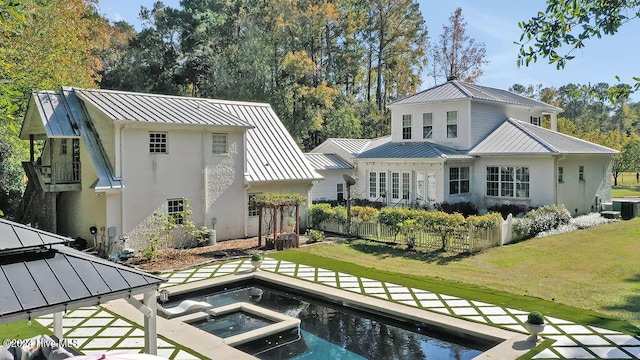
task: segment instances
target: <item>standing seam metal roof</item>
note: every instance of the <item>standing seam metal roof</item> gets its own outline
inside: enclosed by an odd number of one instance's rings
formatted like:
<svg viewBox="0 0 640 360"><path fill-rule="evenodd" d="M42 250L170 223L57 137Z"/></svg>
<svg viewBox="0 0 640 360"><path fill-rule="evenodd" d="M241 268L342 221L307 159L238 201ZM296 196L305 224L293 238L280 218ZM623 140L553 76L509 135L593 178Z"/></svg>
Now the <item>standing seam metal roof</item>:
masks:
<svg viewBox="0 0 640 360"><path fill-rule="evenodd" d="M440 159L457 158L459 159L474 158L465 152L452 149L426 141L414 142L392 142L390 137L384 137L379 139L381 141L373 141L374 146L369 147L364 151L356 156L358 159L377 158L393 158L406 159L410 158L419 159Z"/></svg>
<svg viewBox="0 0 640 360"><path fill-rule="evenodd" d="M509 118L494 131L471 150L468 154L475 155L504 154L546 154L550 153L563 154L616 154L618 151L580 139L521 121L515 119Z"/></svg>
<svg viewBox="0 0 640 360"><path fill-rule="evenodd" d="M304 153L305 156L311 165L315 170L331 170L352 169L354 168L351 164L346 161L336 154L314 153Z"/></svg>
<svg viewBox="0 0 640 360"><path fill-rule="evenodd" d="M157 286L166 279L104 260L56 243L43 248L23 248L20 254L5 250L17 243L29 244L36 238L41 238L62 240L56 235L29 228L16 223L0 219L0 255L0 298L0 322L12 321L34 317L49 313L98 303L134 294Z"/></svg>
<svg viewBox="0 0 640 360"><path fill-rule="evenodd" d="M251 127L251 124L222 110L206 99L150 94L104 90L74 89L79 97L97 107L110 118L115 121L129 121L152 122L180 124L210 125L244 127Z"/></svg>
<svg viewBox="0 0 640 360"><path fill-rule="evenodd" d="M398 100L389 105L397 105L427 103L467 99L488 101L509 104L539 108L545 110L556 112L562 112L561 108L554 106L526 97L510 92L505 90L472 84L454 80L425 90L415 94Z"/></svg>

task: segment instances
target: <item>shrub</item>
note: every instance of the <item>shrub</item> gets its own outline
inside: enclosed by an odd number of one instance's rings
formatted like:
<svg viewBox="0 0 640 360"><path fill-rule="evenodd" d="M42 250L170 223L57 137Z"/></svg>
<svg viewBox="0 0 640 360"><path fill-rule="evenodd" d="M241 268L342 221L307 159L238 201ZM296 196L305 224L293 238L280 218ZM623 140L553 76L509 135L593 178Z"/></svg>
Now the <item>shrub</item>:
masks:
<svg viewBox="0 0 640 360"><path fill-rule="evenodd" d="M307 243L315 243L321 241L325 239L325 234L323 231L312 229L308 229L306 233L307 241Z"/></svg>
<svg viewBox="0 0 640 360"><path fill-rule="evenodd" d="M514 231L519 235L525 237L533 237L540 233L556 229L560 226L569 224L571 217L570 212L562 205L546 205L530 211L522 218L514 220Z"/></svg>
<svg viewBox="0 0 640 360"><path fill-rule="evenodd" d="M258 253L253 253L251 257L251 261L262 261L262 256Z"/></svg>
<svg viewBox="0 0 640 360"><path fill-rule="evenodd" d="M533 324L541 325L544 324L544 319L543 314L537 311L533 311L528 314L527 321L528 323Z"/></svg>
<svg viewBox="0 0 640 360"><path fill-rule="evenodd" d="M521 237L526 238L533 236L532 233L532 226L533 220L529 218L515 218L512 225L513 226L513 230L517 235Z"/></svg>
<svg viewBox="0 0 640 360"><path fill-rule="evenodd" d="M332 210L331 205L326 203L321 204L314 204L310 206L311 226L313 227L317 227L323 222L332 218Z"/></svg>
<svg viewBox="0 0 640 360"><path fill-rule="evenodd" d="M515 217L526 214L527 212L531 210L531 207L525 205L515 204L497 204L486 208L490 212L496 212L502 215L503 219L507 218L510 213Z"/></svg>
<svg viewBox="0 0 640 360"><path fill-rule="evenodd" d="M394 232L394 236L396 236L400 230L398 224L409 218L416 218L420 211L426 212L423 210L418 210L403 208L383 208L378 214L378 222L387 226Z"/></svg>
<svg viewBox="0 0 640 360"><path fill-rule="evenodd" d="M463 202L453 203L444 202L440 203L433 204L436 210L451 214L457 213L461 214L465 217L478 214L477 208L473 203L469 202Z"/></svg>
<svg viewBox="0 0 640 360"><path fill-rule="evenodd" d="M490 213L480 216L470 216L466 219L467 223L477 228L486 229L491 229L496 228L500 226L503 220L502 216L498 213Z"/></svg>
<svg viewBox="0 0 640 360"><path fill-rule="evenodd" d="M397 224L399 230L405 237L406 244L407 246L407 250L412 251L415 247L415 240L416 232L420 230L421 226L416 219L405 219L405 220Z"/></svg>
<svg viewBox="0 0 640 360"><path fill-rule="evenodd" d="M359 222L366 222L371 221L375 219L379 211L375 208L367 206L351 206L351 212L352 220Z"/></svg>
<svg viewBox="0 0 640 360"><path fill-rule="evenodd" d="M570 223L576 226L577 229L584 229L609 223L617 221L613 219L609 219L602 217L600 213L592 213L580 216L575 218L571 219Z"/></svg>

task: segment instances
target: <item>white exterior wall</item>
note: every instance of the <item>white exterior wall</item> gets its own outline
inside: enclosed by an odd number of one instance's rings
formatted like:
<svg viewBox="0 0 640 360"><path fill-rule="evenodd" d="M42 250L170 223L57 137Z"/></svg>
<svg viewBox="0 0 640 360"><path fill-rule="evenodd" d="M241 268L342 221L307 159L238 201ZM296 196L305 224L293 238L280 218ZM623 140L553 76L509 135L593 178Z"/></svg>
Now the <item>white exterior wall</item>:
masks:
<svg viewBox="0 0 640 360"><path fill-rule="evenodd" d="M609 155L567 155L566 157L558 157L557 166L563 168L563 183L557 183L558 191L558 203L566 206L573 216L598 211L599 202L595 199L599 196L600 202L610 202L611 198L611 161ZM584 181L579 180L579 167L584 165Z"/></svg>
<svg viewBox="0 0 640 360"><path fill-rule="evenodd" d="M498 204L515 204L529 206L536 206L552 204L556 204L555 187L555 160L553 156L545 155L547 156L484 156L477 159L472 170L472 182L470 185L475 198L474 202L479 209L485 209L490 206ZM529 181L530 187L529 198L495 197L486 197L486 166L504 166L525 167L529 168L530 177Z"/></svg>
<svg viewBox="0 0 640 360"><path fill-rule="evenodd" d="M450 147L456 149L470 149L470 100L463 100L461 101L455 101L439 103L400 105L391 106L391 136L393 142L400 142L423 141L423 113L432 113L433 135L428 141ZM458 111L458 131L457 138L447 138L447 111ZM409 113L412 117L412 134L411 139L402 139L402 116Z"/></svg>
<svg viewBox="0 0 640 360"><path fill-rule="evenodd" d="M122 231L130 236L130 247L140 248L145 245L150 233L152 216L155 211L166 211L167 199L182 198L189 199L193 212L191 219L199 226L212 226L212 219L216 218L216 227L218 239L244 237L243 218L245 204L243 200L244 188L244 145L243 130L223 128L218 129L174 126L164 126L155 123L153 126L129 126L120 132L120 159L119 169L126 185L122 192ZM167 131L168 154L149 154L149 131ZM212 154L212 133L227 133L228 154Z"/></svg>
<svg viewBox="0 0 640 360"><path fill-rule="evenodd" d="M311 196L314 202L318 201L337 200L337 184L344 184L345 197L346 199L346 185L342 174L348 174L355 177L355 170L351 169L341 169L339 170L315 170L324 177L324 179L315 181L311 192Z"/></svg>

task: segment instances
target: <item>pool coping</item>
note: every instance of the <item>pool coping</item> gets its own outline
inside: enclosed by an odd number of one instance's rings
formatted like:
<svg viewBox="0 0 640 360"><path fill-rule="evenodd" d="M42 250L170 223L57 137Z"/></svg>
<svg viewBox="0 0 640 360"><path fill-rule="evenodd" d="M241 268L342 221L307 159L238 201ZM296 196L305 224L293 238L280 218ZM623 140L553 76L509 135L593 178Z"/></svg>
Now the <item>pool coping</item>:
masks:
<svg viewBox="0 0 640 360"><path fill-rule="evenodd" d="M172 296L203 288L222 285L239 281L255 279L291 288L342 303L347 306L366 309L393 317L402 318L438 327L448 331L494 342L498 344L473 359L516 359L535 347L537 343L527 341L527 335L521 333L425 310L420 309L407 305L364 295L350 291L332 287L266 271L242 271L237 273L173 286L165 288ZM168 320L159 317L158 333L182 345L189 344L190 348L206 356L213 353L209 346L202 346L193 343L201 342L192 337L182 340L174 338L176 330L165 332L166 327L172 328L174 324L165 324L175 319ZM225 346L238 351L227 344L221 339L184 323L179 323L216 339L216 351L221 351ZM255 359L250 354L242 353L248 357L238 357L238 359ZM176 325L179 331L184 331L184 326Z"/></svg>

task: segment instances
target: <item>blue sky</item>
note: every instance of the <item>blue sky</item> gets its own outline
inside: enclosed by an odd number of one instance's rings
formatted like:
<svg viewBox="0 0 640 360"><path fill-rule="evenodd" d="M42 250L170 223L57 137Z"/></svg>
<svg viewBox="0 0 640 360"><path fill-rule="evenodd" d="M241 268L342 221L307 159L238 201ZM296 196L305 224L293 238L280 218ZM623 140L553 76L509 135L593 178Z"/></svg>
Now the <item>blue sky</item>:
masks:
<svg viewBox="0 0 640 360"><path fill-rule="evenodd" d="M516 22L528 19L546 8L545 0L471 0L463 1L419 0L420 8L429 31L430 37L435 38L441 33L442 27L456 8L460 7L467 23L467 34L485 44L487 57L490 62L485 68L485 74L478 80L478 84L506 89L516 83L525 84L540 84L557 87L570 83L591 83L606 82L612 85L617 83L615 76L619 76L622 82L633 83L632 76L640 76L640 67L636 66L640 53L637 43L637 37L640 32L640 20L635 20L624 26L616 35L588 41L585 48L573 53L576 57L562 70L558 70L544 60L526 67L517 68L516 63L519 47L513 43L518 40L521 33ZM100 0L99 5L100 13L113 21L124 20L141 30L138 15L141 6L151 8L155 0ZM179 0L163 0L164 5L179 8ZM431 80L424 76L422 89L432 86Z"/></svg>

